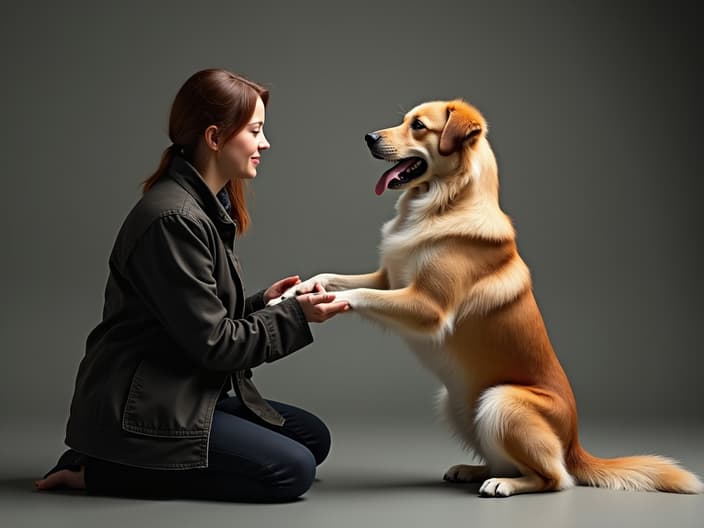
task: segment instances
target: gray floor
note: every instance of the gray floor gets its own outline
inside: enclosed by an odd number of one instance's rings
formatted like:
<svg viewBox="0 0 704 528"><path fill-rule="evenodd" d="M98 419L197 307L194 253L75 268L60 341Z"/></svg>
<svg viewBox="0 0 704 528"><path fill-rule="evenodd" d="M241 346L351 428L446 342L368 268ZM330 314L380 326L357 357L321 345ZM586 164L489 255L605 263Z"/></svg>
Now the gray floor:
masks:
<svg viewBox="0 0 704 528"><path fill-rule="evenodd" d="M667 528L704 526L704 496L683 496L671 494L620 492L586 488L578 488L558 493L518 496L505 499L478 498L476 486L443 484L441 477L446 467L468 459L441 425L431 423L372 424L341 420L330 424L335 439L330 458L319 468L318 480L301 501L283 505L258 505L174 500L166 501L92 497L64 492L41 493L33 490L32 481L52 464L61 446L61 423L54 427L20 424L3 427L2 473L0 479L0 525L4 527L112 527L147 526L151 528L181 526L294 527L459 526L582 527L633 526ZM671 456L699 475L704 475L704 427L657 424L634 425L597 423L582 425L581 439L589 451L601 457L654 452Z"/></svg>

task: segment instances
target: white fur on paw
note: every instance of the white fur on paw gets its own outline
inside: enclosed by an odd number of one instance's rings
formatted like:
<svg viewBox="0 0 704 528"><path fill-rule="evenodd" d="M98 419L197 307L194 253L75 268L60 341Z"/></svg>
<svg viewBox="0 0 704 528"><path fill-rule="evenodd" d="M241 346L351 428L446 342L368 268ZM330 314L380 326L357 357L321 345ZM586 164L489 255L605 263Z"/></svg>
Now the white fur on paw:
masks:
<svg viewBox="0 0 704 528"><path fill-rule="evenodd" d="M271 299L267 304L267 306L273 306L278 304L290 297L292 297L295 295L288 295L285 293L284 295Z"/></svg>
<svg viewBox="0 0 704 528"><path fill-rule="evenodd" d="M273 299L270 300L267 304L267 306L273 306L278 304L284 300L286 298L282 296L283 297L277 297Z"/></svg>
<svg viewBox="0 0 704 528"><path fill-rule="evenodd" d="M484 496L493 497L507 497L512 495L514 491L513 487L510 482L510 479L490 478L485 481L479 489L479 493Z"/></svg>
<svg viewBox="0 0 704 528"><path fill-rule="evenodd" d="M443 476L443 480L451 482L474 482L482 478L485 474L484 468L480 466L472 466L461 464L450 467Z"/></svg>
<svg viewBox="0 0 704 528"><path fill-rule="evenodd" d="M344 290L342 291L332 292L335 297L335 301L345 301L349 304L351 308L357 309L362 307L363 303L361 297L358 292L358 290Z"/></svg>
<svg viewBox="0 0 704 528"><path fill-rule="evenodd" d="M312 289L313 286L308 284L308 280L306 282L298 284L292 287L287 290L279 297L270 300L267 304L267 306L272 306L278 304L284 300L299 295L299 291Z"/></svg>

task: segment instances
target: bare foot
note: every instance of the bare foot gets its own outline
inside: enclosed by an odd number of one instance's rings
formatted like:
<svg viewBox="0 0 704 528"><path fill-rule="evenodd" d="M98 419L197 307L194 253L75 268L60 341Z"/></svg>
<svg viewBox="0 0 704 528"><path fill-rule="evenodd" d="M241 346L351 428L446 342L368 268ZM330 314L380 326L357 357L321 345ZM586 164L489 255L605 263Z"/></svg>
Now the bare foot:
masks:
<svg viewBox="0 0 704 528"><path fill-rule="evenodd" d="M85 467L82 465L80 471L72 471L65 469L53 473L46 478L35 481L35 485L38 490L50 490L59 487L63 487L73 489L85 489Z"/></svg>

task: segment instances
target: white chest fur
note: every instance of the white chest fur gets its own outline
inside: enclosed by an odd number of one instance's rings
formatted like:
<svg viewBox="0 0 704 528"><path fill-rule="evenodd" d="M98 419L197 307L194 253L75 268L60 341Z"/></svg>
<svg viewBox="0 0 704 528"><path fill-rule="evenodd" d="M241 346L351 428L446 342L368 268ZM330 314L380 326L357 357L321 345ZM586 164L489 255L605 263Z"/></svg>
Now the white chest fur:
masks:
<svg viewBox="0 0 704 528"><path fill-rule="evenodd" d="M407 227L400 218L396 217L384 225L382 229L382 241L380 247L381 266L387 271L390 289L397 289L405 287L412 283L422 268L432 261L435 252L429 244L418 243L419 234L416 229Z"/></svg>

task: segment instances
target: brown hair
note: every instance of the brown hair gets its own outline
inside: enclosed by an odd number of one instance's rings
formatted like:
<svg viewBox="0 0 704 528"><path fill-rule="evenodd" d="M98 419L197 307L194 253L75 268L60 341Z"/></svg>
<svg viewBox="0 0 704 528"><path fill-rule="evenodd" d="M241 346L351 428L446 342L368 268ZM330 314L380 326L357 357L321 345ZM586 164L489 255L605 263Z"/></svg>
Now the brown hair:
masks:
<svg viewBox="0 0 704 528"><path fill-rule="evenodd" d="M243 129L254 112L257 100L260 97L266 106L270 94L266 89L251 81L231 72L221 69L206 69L193 74L182 86L175 97L171 109L169 121L169 137L173 144L164 151L158 168L143 184L143 192L148 191L166 172L174 156L179 152L188 160L192 162L195 149L205 130L212 125L217 126L226 140ZM239 179L229 180L225 188L232 204L231 217L237 222L239 233L245 233L250 223L250 217L246 207L244 183Z"/></svg>

